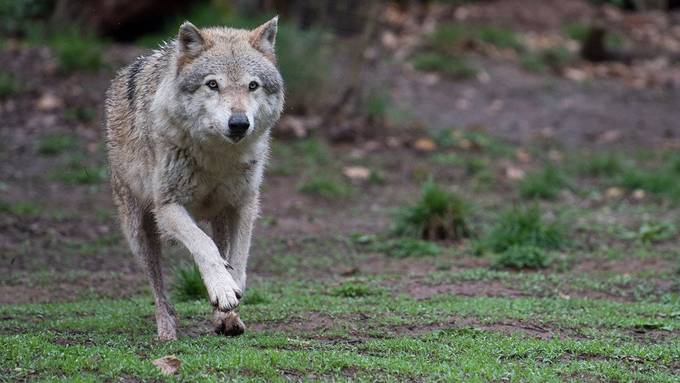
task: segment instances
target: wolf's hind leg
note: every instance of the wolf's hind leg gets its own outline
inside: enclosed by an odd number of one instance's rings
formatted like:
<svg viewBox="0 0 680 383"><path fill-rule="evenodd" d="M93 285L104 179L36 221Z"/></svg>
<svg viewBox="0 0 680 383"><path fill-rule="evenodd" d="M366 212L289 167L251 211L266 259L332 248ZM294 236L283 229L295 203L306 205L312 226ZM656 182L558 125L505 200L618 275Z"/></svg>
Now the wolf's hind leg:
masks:
<svg viewBox="0 0 680 383"><path fill-rule="evenodd" d="M116 196L119 207L122 227L131 249L150 281L155 301L155 311L158 339L163 340L177 340L176 330L177 326L177 317L165 294L160 263L161 249L160 236L152 213L141 206L130 196Z"/></svg>

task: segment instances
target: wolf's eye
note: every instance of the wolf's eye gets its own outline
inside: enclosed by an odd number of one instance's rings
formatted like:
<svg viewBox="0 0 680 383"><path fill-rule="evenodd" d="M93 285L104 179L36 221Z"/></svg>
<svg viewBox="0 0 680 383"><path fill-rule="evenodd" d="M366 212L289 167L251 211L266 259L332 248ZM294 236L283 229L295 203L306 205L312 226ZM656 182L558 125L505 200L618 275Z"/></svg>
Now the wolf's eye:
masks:
<svg viewBox="0 0 680 383"><path fill-rule="evenodd" d="M251 81L248 86L248 87L250 91L254 91L254 90L258 89L259 85L256 81Z"/></svg>
<svg viewBox="0 0 680 383"><path fill-rule="evenodd" d="M217 84L216 80L210 80L205 84L212 90L217 90L218 88L218 82Z"/></svg>

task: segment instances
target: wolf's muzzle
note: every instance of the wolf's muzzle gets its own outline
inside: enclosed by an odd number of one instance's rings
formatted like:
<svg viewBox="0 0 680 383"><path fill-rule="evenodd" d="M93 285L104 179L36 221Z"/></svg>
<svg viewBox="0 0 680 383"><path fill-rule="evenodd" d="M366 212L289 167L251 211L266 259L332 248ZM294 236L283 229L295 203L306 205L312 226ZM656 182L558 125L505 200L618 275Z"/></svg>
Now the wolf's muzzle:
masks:
<svg viewBox="0 0 680 383"><path fill-rule="evenodd" d="M248 118L244 113L238 113L231 116L228 121L229 132L228 136L233 140L237 141L243 138L248 130L250 126Z"/></svg>

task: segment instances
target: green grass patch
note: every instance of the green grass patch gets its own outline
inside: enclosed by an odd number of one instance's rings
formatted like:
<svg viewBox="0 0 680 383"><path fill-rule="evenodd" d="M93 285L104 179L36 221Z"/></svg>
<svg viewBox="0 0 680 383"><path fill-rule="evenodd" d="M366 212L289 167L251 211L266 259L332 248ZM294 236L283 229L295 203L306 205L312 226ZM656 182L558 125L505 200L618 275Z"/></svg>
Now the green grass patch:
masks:
<svg viewBox="0 0 680 383"><path fill-rule="evenodd" d="M539 171L529 173L519 182L519 192L522 197L528 199L534 199L538 198L543 199L552 199L556 198L560 190L568 184L565 176L555 165L549 164Z"/></svg>
<svg viewBox="0 0 680 383"><path fill-rule="evenodd" d="M32 201L25 201L11 202L0 201L0 212L7 213L15 215L20 216L32 217L39 216L42 211L42 208L39 203Z"/></svg>
<svg viewBox="0 0 680 383"><path fill-rule="evenodd" d="M618 154L609 152L596 152L590 155L580 155L575 159L574 166L577 173L582 176L595 177L614 177L620 174L625 167L623 158Z"/></svg>
<svg viewBox="0 0 680 383"><path fill-rule="evenodd" d="M680 183L677 181L680 174L673 169L673 167L667 165L657 169L647 169L636 167L629 167L623 171L618 180L618 184L623 187L630 190L635 190L640 189L663 197L667 197L673 200L680 200Z"/></svg>
<svg viewBox="0 0 680 383"><path fill-rule="evenodd" d="M107 180L107 171L105 167L101 166L92 166L80 164L76 162L70 162L67 166L61 167L51 172L51 179L59 181L67 184L78 185L92 185L99 184Z"/></svg>
<svg viewBox="0 0 680 383"><path fill-rule="evenodd" d="M525 51L520 57L520 64L523 69L531 72L544 73L550 70L558 72L573 62L576 58L565 46L558 46L538 51Z"/></svg>
<svg viewBox="0 0 680 383"><path fill-rule="evenodd" d="M19 83L14 79L13 75L9 73L4 71L0 71L0 100L5 99L19 92L20 88Z"/></svg>
<svg viewBox="0 0 680 383"><path fill-rule="evenodd" d="M489 44L502 49L522 50L523 46L518 36L514 31L504 28L488 25L475 26L471 25L453 24L444 24L427 37L427 44L429 48L442 52L450 52L466 45L477 44Z"/></svg>
<svg viewBox="0 0 680 383"><path fill-rule="evenodd" d="M173 298L181 302L184 302L208 299L208 293L203 281L198 267L194 264L189 267L181 267L177 268L174 274L174 280L172 286L172 292Z"/></svg>
<svg viewBox="0 0 680 383"><path fill-rule="evenodd" d="M416 70L438 72L450 78L457 79L471 77L477 74L477 70L462 58L435 52L424 52L416 55L412 60L413 65Z"/></svg>
<svg viewBox="0 0 680 383"><path fill-rule="evenodd" d="M355 298L366 297L375 295L379 295L383 292L376 287L370 285L363 282L353 281L348 281L336 287L331 290L331 295L338 297L349 298Z"/></svg>
<svg viewBox="0 0 680 383"><path fill-rule="evenodd" d="M351 188L341 177L324 174L314 174L309 177L299 185L298 190L303 193L328 199L340 199L348 197L352 192Z"/></svg>
<svg viewBox="0 0 680 383"><path fill-rule="evenodd" d="M546 221L541 215L538 205L533 205L529 207L514 207L500 214L494 227L488 232L483 241L483 246L496 253L502 253L514 248L533 247L548 250L554 250L562 248L566 244L565 231L562 225L556 221Z"/></svg>
<svg viewBox="0 0 680 383"><path fill-rule="evenodd" d="M65 152L69 152L73 150L77 147L77 142L74 136L70 134L60 133L53 133L55 134L50 134L39 139L36 145L36 150L39 154L47 156L55 156Z"/></svg>
<svg viewBox="0 0 680 383"><path fill-rule="evenodd" d="M415 204L403 208L396 214L393 232L397 235L420 239L437 240L458 240L471 235L468 220L469 206L461 197L454 193L444 190L430 178L423 186L420 198Z"/></svg>
<svg viewBox="0 0 680 383"><path fill-rule="evenodd" d="M211 309L203 302L192 301L175 304L182 321L177 342L161 343L155 340L154 308L148 297L130 300L92 300L61 304L1 305L0 313L0 370L6 380L115 380L123 376L138 381L254 380L281 381L292 376L331 380L438 381L495 381L504 379L532 382L561 381L576 377L601 381L648 381L673 382L680 353L676 330L680 324L676 304L610 301L597 299L474 297L443 293L419 301L404 293L401 274L398 279L385 281L393 294L387 296L384 290L367 282L351 280L338 286L328 283L286 281L261 287L273 298L268 304L245 305L238 310L246 324L259 323L257 330L249 330L241 337L226 339L202 329ZM152 363L154 359L172 354L183 362L176 376L164 377ZM539 273L521 274L486 271L490 275L519 278L519 285L543 276ZM452 313L463 319L451 322ZM537 336L531 329L543 329ZM314 322L317 317L332 319Z"/></svg>
<svg viewBox="0 0 680 383"><path fill-rule="evenodd" d="M246 290L246 291L240 304L247 305L261 305L271 303L271 299L264 288L250 288Z"/></svg>
<svg viewBox="0 0 680 383"><path fill-rule="evenodd" d="M495 268L508 268L521 270L524 269L539 269L547 267L550 262L545 250L536 246L528 245L519 245L515 246L511 246L497 256L493 264Z"/></svg>
<svg viewBox="0 0 680 383"><path fill-rule="evenodd" d="M433 242L409 238L398 238L376 243L373 247L374 250L386 253L388 256L396 258L419 257L439 256L442 252L442 248Z"/></svg>
<svg viewBox="0 0 680 383"><path fill-rule="evenodd" d="M54 31L43 37L43 41L37 41L47 44L51 49L57 60L59 68L62 72L69 73L80 71L96 71L101 68L103 61L104 44L100 39L90 32L83 31L73 28L68 28L58 31Z"/></svg>

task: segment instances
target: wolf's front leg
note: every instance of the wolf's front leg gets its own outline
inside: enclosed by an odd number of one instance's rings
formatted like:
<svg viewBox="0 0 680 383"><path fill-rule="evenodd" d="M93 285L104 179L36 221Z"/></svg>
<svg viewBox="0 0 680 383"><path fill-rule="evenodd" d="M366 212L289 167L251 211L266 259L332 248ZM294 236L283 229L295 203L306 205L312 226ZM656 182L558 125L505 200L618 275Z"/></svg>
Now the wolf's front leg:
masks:
<svg viewBox="0 0 680 383"><path fill-rule="evenodd" d="M239 207L231 209L227 211L227 218L229 234L228 237L228 255L227 259L233 268L232 274L241 291L245 291L246 283L246 267L250 249L252 232L255 220L259 212L259 205L257 197L256 197Z"/></svg>
<svg viewBox="0 0 680 383"><path fill-rule="evenodd" d="M229 265L221 256L216 245L196 224L184 207L175 203L158 206L155 211L156 219L161 230L178 240L190 251L198 267L209 295L211 303L218 309L224 311L229 311L237 307L243 292L228 270Z"/></svg>

